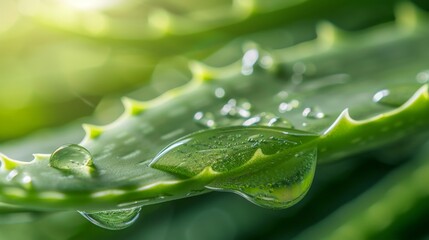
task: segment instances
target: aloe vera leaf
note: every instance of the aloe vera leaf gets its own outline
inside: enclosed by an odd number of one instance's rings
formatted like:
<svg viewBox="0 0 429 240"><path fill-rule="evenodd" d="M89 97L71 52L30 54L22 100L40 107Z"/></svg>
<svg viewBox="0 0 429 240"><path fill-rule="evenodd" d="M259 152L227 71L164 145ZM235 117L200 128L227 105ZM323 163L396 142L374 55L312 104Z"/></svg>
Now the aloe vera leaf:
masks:
<svg viewBox="0 0 429 240"><path fill-rule="evenodd" d="M324 28L317 40L273 53L283 56L292 56L296 59L284 59L277 63L287 68L301 64L314 64L319 71L316 75L308 76L299 69L294 72L310 79L299 84L275 76L269 71L259 70L252 63L250 67L255 71L250 76L241 76L242 66L234 65L216 71L193 65L194 79L188 85L171 91L152 101L144 102L125 100L126 110L122 117L110 125L103 127L86 126L87 137L80 143L92 153L94 166L85 166L83 175L78 175L48 167L49 155L39 155L29 164L2 157L2 201L45 208L97 209L123 207L124 203L145 205L198 194L217 177L209 168L194 176L178 176L146 166L157 153L177 138L202 129L191 121L197 111L210 111L218 117L222 116L218 112L230 97L248 99L257 113L264 111L277 112L279 106L284 100L278 94L281 89L289 90L288 97L301 103L292 111L278 114L300 130L315 133L322 136L311 142L318 145L319 161L325 161L339 153L354 153L349 148L354 142L326 151L321 151L344 138L351 139L362 137L360 134L385 124L395 122L405 116L414 116L413 124L419 125L419 133L425 130L424 119L427 119L427 85L416 83L415 76L425 68L424 60L429 56L419 49L424 48L428 33L424 22L418 22L403 28L388 26L360 33L367 36L365 42L357 36L337 40L338 33L332 27ZM393 100L401 107L395 108L372 102L373 95L382 89L404 85L413 90L401 95L401 99ZM349 63L368 58L383 63L383 69L363 68L354 72ZM359 151L377 146L389 139L399 139L394 129L387 129L385 135L376 136L372 143L361 147ZM352 124L344 111L346 107L360 121L362 130L358 132L345 128L340 124ZM318 104L323 111L323 117L309 118L303 116L303 111ZM386 61L391 58L378 52L393 52L399 56L393 61ZM223 88L227 98L218 98L215 94L215 89ZM223 125L240 125L244 119L232 123L228 117ZM340 77L340 84L335 73L349 74L349 80ZM179 121L184 122L179 129L175 123ZM262 162L264 157L259 156L255 159ZM341 102L330 97L335 95ZM8 174L17 172L16 177ZM334 66L324 68L329 63ZM412 134L411 130L403 135Z"/></svg>

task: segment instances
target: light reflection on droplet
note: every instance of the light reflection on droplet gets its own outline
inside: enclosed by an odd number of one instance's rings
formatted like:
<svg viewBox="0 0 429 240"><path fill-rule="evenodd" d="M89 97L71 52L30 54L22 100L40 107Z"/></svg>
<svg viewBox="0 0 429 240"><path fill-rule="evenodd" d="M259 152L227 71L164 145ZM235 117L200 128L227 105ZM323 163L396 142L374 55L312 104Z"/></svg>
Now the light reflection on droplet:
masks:
<svg viewBox="0 0 429 240"><path fill-rule="evenodd" d="M253 48L254 49L247 50L243 56L242 61L242 68L241 73L244 75L249 75L253 73L254 67L254 66L258 60L259 56L259 53L257 49Z"/></svg>
<svg viewBox="0 0 429 240"><path fill-rule="evenodd" d="M294 99L289 102L284 102L280 103L278 109L280 113L283 113L288 112L299 107L300 103L298 100Z"/></svg>
<svg viewBox="0 0 429 240"><path fill-rule="evenodd" d="M424 83L428 83L429 81L429 70L424 70L426 71L419 72L416 77L416 78L418 82L424 84Z"/></svg>
<svg viewBox="0 0 429 240"><path fill-rule="evenodd" d="M276 127L293 128L292 124L288 121L287 120L272 113L266 112L262 112L262 113L255 115L243 122L242 126L253 126L257 125L264 126L272 126Z"/></svg>
<svg viewBox="0 0 429 240"><path fill-rule="evenodd" d="M325 113L322 112L319 108L315 107L308 107L303 110L302 115L307 118L317 119L321 119L325 117Z"/></svg>
<svg viewBox="0 0 429 240"><path fill-rule="evenodd" d="M8 181L12 181L18 174L18 172L15 168L14 170L10 171L8 175L6 176L6 180Z"/></svg>
<svg viewBox="0 0 429 240"><path fill-rule="evenodd" d="M251 116L251 112L250 111L252 107L251 103L244 99L237 100L235 99L230 99L222 108L220 111L221 115L230 117L241 118L247 118Z"/></svg>
<svg viewBox="0 0 429 240"><path fill-rule="evenodd" d="M390 92L389 90L385 89L384 90L378 91L373 97L373 101L377 103L381 101L384 98L388 96L389 96Z"/></svg>
<svg viewBox="0 0 429 240"><path fill-rule="evenodd" d="M216 88L215 91L215 96L218 98L223 98L225 95L226 94L224 89L219 87L220 88Z"/></svg>
<svg viewBox="0 0 429 240"><path fill-rule="evenodd" d="M208 128L213 128L216 126L215 117L213 113L207 112L206 113L202 112L198 112L194 114L194 121L199 125Z"/></svg>

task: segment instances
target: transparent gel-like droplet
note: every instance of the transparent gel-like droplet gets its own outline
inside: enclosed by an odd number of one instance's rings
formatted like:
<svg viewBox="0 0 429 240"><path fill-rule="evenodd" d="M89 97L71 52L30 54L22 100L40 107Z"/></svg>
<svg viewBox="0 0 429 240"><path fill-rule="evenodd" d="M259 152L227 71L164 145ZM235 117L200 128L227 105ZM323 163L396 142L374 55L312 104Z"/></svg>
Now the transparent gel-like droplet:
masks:
<svg viewBox="0 0 429 240"><path fill-rule="evenodd" d="M158 154L150 164L151 167L189 177L196 176L209 166L216 172L223 173L231 171L243 165L252 159L256 155L262 154L267 156L284 152L289 152L293 149L301 145L313 140L318 136L311 133L291 129L261 126L239 126L235 127L230 127L210 129L191 134L179 139L168 146ZM260 161L265 161L261 157Z"/></svg>
<svg viewBox="0 0 429 240"><path fill-rule="evenodd" d="M263 168L252 171L240 176L212 182L207 187L213 190L232 192L239 194L250 201L262 207L280 209L287 208L293 205L303 198L310 188L314 177L317 160L317 152L316 148L310 148L291 155L284 155L285 159L279 159L276 164L269 165Z"/></svg>
<svg viewBox="0 0 429 240"><path fill-rule="evenodd" d="M49 161L49 165L54 168L62 170L74 170L86 167L92 166L92 157L89 151L83 147L79 145L75 144L66 145L61 147L54 152L51 156Z"/></svg>
<svg viewBox="0 0 429 240"><path fill-rule="evenodd" d="M137 207L135 208L122 209L114 210L102 211L93 213L89 213L81 211L77 211L92 223L100 227L111 230L119 230L124 229L132 225L138 219L141 208Z"/></svg>

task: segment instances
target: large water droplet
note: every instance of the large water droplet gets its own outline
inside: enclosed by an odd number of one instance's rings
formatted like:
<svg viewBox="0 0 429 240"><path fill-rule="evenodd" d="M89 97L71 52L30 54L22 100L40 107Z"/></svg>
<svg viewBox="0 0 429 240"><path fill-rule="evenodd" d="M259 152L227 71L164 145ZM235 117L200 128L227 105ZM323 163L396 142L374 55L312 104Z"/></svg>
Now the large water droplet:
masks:
<svg viewBox="0 0 429 240"><path fill-rule="evenodd" d="M250 126L254 125L267 126L280 127L289 128L293 128L293 125L285 119L278 116L272 113L264 112L261 113L250 118L245 121L242 125L245 126Z"/></svg>
<svg viewBox="0 0 429 240"><path fill-rule="evenodd" d="M93 213L89 213L81 211L77 211L92 223L100 227L111 230L120 230L126 228L130 226L138 219L141 208L137 207L133 208L114 210L102 211Z"/></svg>
<svg viewBox="0 0 429 240"><path fill-rule="evenodd" d="M208 128L212 128L216 127L215 117L213 113L209 112L203 113L205 112L198 112L194 114L194 121L199 125Z"/></svg>
<svg viewBox="0 0 429 240"><path fill-rule="evenodd" d="M238 100L234 99L230 99L222 108L220 111L221 115L230 117L239 118L247 118L251 116L251 112L252 106L250 102L244 99L240 99Z"/></svg>
<svg viewBox="0 0 429 240"><path fill-rule="evenodd" d="M282 152L292 153L294 148L312 141L318 136L311 133L290 129L261 126L238 126L236 127L230 127L211 129L194 133L179 139L168 146L158 154L150 164L151 167L190 177L200 174L205 169L210 166L214 171L221 172L228 172L246 163L256 155L258 156L265 155L259 161L264 161L264 157Z"/></svg>
<svg viewBox="0 0 429 240"><path fill-rule="evenodd" d="M293 205L303 198L308 191L312 183L314 177L317 159L317 152L316 148L309 148L309 149L301 151L292 155L283 154L283 159L265 167L266 168L256 169L241 176L229 178L225 180L215 181L209 184L208 188L214 190L234 192L244 197L254 203L263 207L272 208L286 208Z"/></svg>
<svg viewBox="0 0 429 240"><path fill-rule="evenodd" d="M308 107L303 110L302 115L307 118L316 119L321 119L325 117L325 114L320 108L316 107Z"/></svg>
<svg viewBox="0 0 429 240"><path fill-rule="evenodd" d="M84 169L92 166L92 157L89 151L83 147L79 145L75 144L66 145L61 147L54 152L51 156L49 161L49 165L54 168L67 171L71 171Z"/></svg>

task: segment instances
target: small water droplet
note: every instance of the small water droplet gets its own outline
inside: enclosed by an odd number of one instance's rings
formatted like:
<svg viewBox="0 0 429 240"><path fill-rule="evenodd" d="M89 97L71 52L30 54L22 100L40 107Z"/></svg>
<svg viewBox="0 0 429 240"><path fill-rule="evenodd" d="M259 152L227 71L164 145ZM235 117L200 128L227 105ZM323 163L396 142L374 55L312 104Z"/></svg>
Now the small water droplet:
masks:
<svg viewBox="0 0 429 240"><path fill-rule="evenodd" d="M247 50L243 56L242 61L242 66L241 73L244 75L248 75L252 74L254 70L254 66L257 62L259 58L259 52L256 48L252 48L252 49Z"/></svg>
<svg viewBox="0 0 429 240"><path fill-rule="evenodd" d="M388 96L390 92L388 91L390 90L385 89L383 90L378 91L375 95L374 93L373 100L373 101L377 103L381 101L382 101L382 99Z"/></svg>
<svg viewBox="0 0 429 240"><path fill-rule="evenodd" d="M224 89L219 87L220 88L216 88L215 91L215 96L218 98L223 98L225 95L226 94Z"/></svg>
<svg viewBox="0 0 429 240"><path fill-rule="evenodd" d="M283 113L288 112L299 107L300 103L298 100L294 99L289 102L284 102L280 103L278 109L280 113Z"/></svg>
<svg viewBox="0 0 429 240"><path fill-rule="evenodd" d="M71 171L83 169L92 166L92 157L89 151L83 147L79 145L75 144L69 144L71 145L66 145L59 148L52 154L49 161L49 165L54 168L67 171L69 170Z"/></svg>
<svg viewBox="0 0 429 240"><path fill-rule="evenodd" d="M22 183L25 184L30 184L32 180L30 176L24 176L22 180Z"/></svg>
<svg viewBox="0 0 429 240"><path fill-rule="evenodd" d="M253 108L250 102L244 99L237 100L235 99L230 99L222 108L220 111L221 115L230 117L241 118L247 118L251 116L251 112L249 111Z"/></svg>
<svg viewBox="0 0 429 240"><path fill-rule="evenodd" d="M325 117L325 114L320 108L316 107L308 107L303 110L302 115L307 118L314 119L321 119Z"/></svg>
<svg viewBox="0 0 429 240"><path fill-rule="evenodd" d="M429 82L429 70L424 70L426 71L419 72L416 77L417 81L422 84L427 83Z"/></svg>
<svg viewBox="0 0 429 240"><path fill-rule="evenodd" d="M30 176L26 175L21 179L21 185L26 188L28 189L32 187L32 178Z"/></svg>
<svg viewBox="0 0 429 240"><path fill-rule="evenodd" d="M418 88L420 86L416 83L417 84L409 84L397 85L390 87L387 89L383 89L374 94L373 98L373 102L391 107L398 107L405 103L415 92Z"/></svg>
<svg viewBox="0 0 429 240"><path fill-rule="evenodd" d="M102 211L93 213L89 213L81 211L77 211L92 223L100 227L111 230L119 230L124 229L132 225L138 219L141 208L137 207L133 208L114 210Z"/></svg>
<svg viewBox="0 0 429 240"><path fill-rule="evenodd" d="M293 128L292 124L285 119L278 116L272 113L263 112L250 118L245 121L242 125L245 126L250 126L254 125L267 126L280 127L289 128Z"/></svg>
<svg viewBox="0 0 429 240"><path fill-rule="evenodd" d="M18 174L19 172L15 169L11 171L10 171L8 175L6 176L6 180L8 181L12 181Z"/></svg>
<svg viewBox="0 0 429 240"><path fill-rule="evenodd" d="M213 113L209 112L203 113L205 112L196 112L194 116L194 121L199 125L208 128L212 128L216 127L215 117Z"/></svg>

